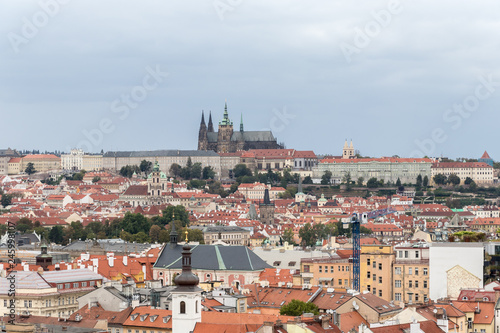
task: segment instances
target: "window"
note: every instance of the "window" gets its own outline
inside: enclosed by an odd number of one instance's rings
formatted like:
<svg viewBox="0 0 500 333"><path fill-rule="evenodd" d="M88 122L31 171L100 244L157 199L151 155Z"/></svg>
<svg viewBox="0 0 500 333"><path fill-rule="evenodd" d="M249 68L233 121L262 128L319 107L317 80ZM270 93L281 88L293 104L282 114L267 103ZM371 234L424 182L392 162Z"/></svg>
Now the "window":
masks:
<svg viewBox="0 0 500 333"><path fill-rule="evenodd" d="M427 280L424 280L423 283L423 287L426 288L427 288Z"/></svg>
<svg viewBox="0 0 500 333"><path fill-rule="evenodd" d="M411 275L412 275L412 269L410 266L408 269L408 274Z"/></svg>
<svg viewBox="0 0 500 333"><path fill-rule="evenodd" d="M338 279L338 284L341 285L342 285L342 279Z"/></svg>
<svg viewBox="0 0 500 333"><path fill-rule="evenodd" d="M423 268L423 274L424 276L428 275L428 269L427 268Z"/></svg>
<svg viewBox="0 0 500 333"><path fill-rule="evenodd" d="M369 259L368 257L367 262L368 267L371 263L370 262L370 258Z"/></svg>
<svg viewBox="0 0 500 333"><path fill-rule="evenodd" d="M409 280L409 288L412 288L412 280Z"/></svg>
<svg viewBox="0 0 500 333"><path fill-rule="evenodd" d="M395 300L397 301L401 301L401 293L395 293Z"/></svg>
<svg viewBox="0 0 500 333"><path fill-rule="evenodd" d="M382 277L379 277L379 283L382 283Z"/></svg>
<svg viewBox="0 0 500 333"><path fill-rule="evenodd" d="M348 286L348 279L344 279L344 285L347 286Z"/></svg>
<svg viewBox="0 0 500 333"><path fill-rule="evenodd" d="M369 270L367 273L367 278L370 278L371 276L371 274Z"/></svg>
<svg viewBox="0 0 500 333"><path fill-rule="evenodd" d="M418 302L419 300L419 294L417 294L419 293L415 294L415 301Z"/></svg>
<svg viewBox="0 0 500 333"><path fill-rule="evenodd" d="M415 251L415 258L419 258L419 251Z"/></svg>
<svg viewBox="0 0 500 333"><path fill-rule="evenodd" d="M373 274L373 281L376 281L376 274Z"/></svg>
<svg viewBox="0 0 500 333"><path fill-rule="evenodd" d="M4 307L7 307L7 300L4 300Z"/></svg>
<svg viewBox="0 0 500 333"><path fill-rule="evenodd" d="M73 288L78 288L79 287L79 283L73 283Z"/></svg>
<svg viewBox="0 0 500 333"><path fill-rule="evenodd" d="M395 280L395 288L401 288L401 280Z"/></svg>
<svg viewBox="0 0 500 333"><path fill-rule="evenodd" d="M382 270L382 263L379 263L379 270Z"/></svg>
<svg viewBox="0 0 500 333"><path fill-rule="evenodd" d="M87 287L87 282L82 282L82 286L81 284L82 287Z"/></svg>
<svg viewBox="0 0 500 333"><path fill-rule="evenodd" d="M401 258L403 257L402 252L403 251L398 251L398 257Z"/></svg>
<svg viewBox="0 0 500 333"><path fill-rule="evenodd" d="M395 267L395 274L400 275L401 273L401 267Z"/></svg>
<svg viewBox="0 0 500 333"><path fill-rule="evenodd" d="M342 271L344 271L344 267L346 266L342 266Z"/></svg>
<svg viewBox="0 0 500 333"><path fill-rule="evenodd" d="M418 280L415 280L415 288L418 288Z"/></svg>
<svg viewBox="0 0 500 333"><path fill-rule="evenodd" d="M376 266L376 262L374 260L373 264L373 268L374 268L378 267Z"/></svg>
<svg viewBox="0 0 500 333"><path fill-rule="evenodd" d="M405 257L406 258L410 257L409 256L409 252L408 251L404 251Z"/></svg>
<svg viewBox="0 0 500 333"><path fill-rule="evenodd" d="M379 293L379 297L382 297L382 290L379 290L378 295Z"/></svg>
<svg viewBox="0 0 500 333"><path fill-rule="evenodd" d="M319 273L322 273L322 266L319 266Z"/></svg>
<svg viewBox="0 0 500 333"><path fill-rule="evenodd" d="M334 266L331 266L330 272L333 273L334 273Z"/></svg>
<svg viewBox="0 0 500 333"><path fill-rule="evenodd" d="M181 301L180 304L180 312L181 314L185 314L186 312L186 305L184 301Z"/></svg>
<svg viewBox="0 0 500 333"><path fill-rule="evenodd" d="M71 284L70 283L66 283L65 285L65 289L70 289L71 288Z"/></svg>
<svg viewBox="0 0 500 333"><path fill-rule="evenodd" d="M57 284L57 289L63 289L63 284Z"/></svg>
<svg viewBox="0 0 500 333"><path fill-rule="evenodd" d="M198 313L198 300L196 300L195 305L195 313Z"/></svg>
<svg viewBox="0 0 500 333"><path fill-rule="evenodd" d="M415 271L414 269L415 275L419 275L419 271L418 267L415 267Z"/></svg>
<svg viewBox="0 0 500 333"><path fill-rule="evenodd" d="M304 267L304 272L310 272L310 267L311 266L307 265L302 266Z"/></svg>
<svg viewBox="0 0 500 333"><path fill-rule="evenodd" d="M376 290L377 292L376 288L373 288L372 292L375 296L376 294Z"/></svg>
<svg viewBox="0 0 500 333"><path fill-rule="evenodd" d="M371 287L370 285L367 285L367 290L370 291Z"/></svg>

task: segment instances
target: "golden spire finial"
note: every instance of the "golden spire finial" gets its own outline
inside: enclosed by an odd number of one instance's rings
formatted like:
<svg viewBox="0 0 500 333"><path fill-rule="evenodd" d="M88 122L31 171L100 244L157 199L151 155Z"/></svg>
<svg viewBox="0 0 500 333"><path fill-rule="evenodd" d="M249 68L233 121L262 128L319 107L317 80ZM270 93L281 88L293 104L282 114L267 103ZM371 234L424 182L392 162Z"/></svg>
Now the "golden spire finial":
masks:
<svg viewBox="0 0 500 333"><path fill-rule="evenodd" d="M185 242L188 243L188 232L186 229L185 234Z"/></svg>

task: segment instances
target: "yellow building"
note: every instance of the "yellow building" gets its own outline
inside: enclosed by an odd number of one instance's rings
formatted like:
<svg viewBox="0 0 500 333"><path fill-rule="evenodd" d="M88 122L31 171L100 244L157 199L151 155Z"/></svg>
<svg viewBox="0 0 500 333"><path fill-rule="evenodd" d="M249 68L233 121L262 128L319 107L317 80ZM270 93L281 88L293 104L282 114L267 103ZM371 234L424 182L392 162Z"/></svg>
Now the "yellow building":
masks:
<svg viewBox="0 0 500 333"><path fill-rule="evenodd" d="M61 158L58 157L52 154L30 154L22 157L20 162L19 169L20 173L24 172L29 163L33 163L34 169L38 172L45 172L53 170L61 170Z"/></svg>
<svg viewBox="0 0 500 333"><path fill-rule="evenodd" d="M427 243L405 243L394 248L395 256L395 261L393 267L393 299L396 303L403 304L422 304L428 300L429 290L429 248Z"/></svg>
<svg viewBox="0 0 500 333"><path fill-rule="evenodd" d="M315 258L305 258L301 259L301 284L305 285L320 286L326 288L333 288L352 289L352 264L348 258L343 258L336 254L331 257Z"/></svg>
<svg viewBox="0 0 500 333"><path fill-rule="evenodd" d="M395 256L391 245L361 245L360 266L360 292L367 291L387 301L392 301L392 265L394 262Z"/></svg>

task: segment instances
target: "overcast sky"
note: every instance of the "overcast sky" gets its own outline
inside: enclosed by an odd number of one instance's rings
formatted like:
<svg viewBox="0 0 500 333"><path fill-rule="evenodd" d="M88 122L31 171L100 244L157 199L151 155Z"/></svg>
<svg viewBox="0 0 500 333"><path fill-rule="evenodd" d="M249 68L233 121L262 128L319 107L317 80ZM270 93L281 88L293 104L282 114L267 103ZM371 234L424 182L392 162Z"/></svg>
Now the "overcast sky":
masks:
<svg viewBox="0 0 500 333"><path fill-rule="evenodd" d="M242 113L246 130L271 129L276 137L289 148L313 150L318 154L340 154L345 139L351 139L364 156L420 156L480 157L486 149L493 159L500 159L497 125L500 119L500 4L499 0L459 2L444 0L436 1L236 0L150 1L0 0L0 148L66 150L78 146L94 152L114 150L196 149L201 110L211 111L215 122L222 118L225 98L228 102L229 115L238 130Z"/></svg>

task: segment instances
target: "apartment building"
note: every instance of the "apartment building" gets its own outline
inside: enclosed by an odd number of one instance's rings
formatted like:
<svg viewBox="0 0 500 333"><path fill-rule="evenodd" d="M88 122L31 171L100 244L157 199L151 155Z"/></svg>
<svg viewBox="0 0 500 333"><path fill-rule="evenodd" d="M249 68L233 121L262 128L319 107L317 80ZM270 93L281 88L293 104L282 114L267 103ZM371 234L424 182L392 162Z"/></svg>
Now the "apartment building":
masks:
<svg viewBox="0 0 500 333"><path fill-rule="evenodd" d="M429 295L429 248L427 243L405 243L394 247L395 257L395 261L393 267L393 297L394 301L400 304L422 304L428 301Z"/></svg>
<svg viewBox="0 0 500 333"><path fill-rule="evenodd" d="M360 291L367 291L387 301L391 301L393 296L392 281L392 267L395 258L395 254L391 245L361 245L360 266Z"/></svg>

